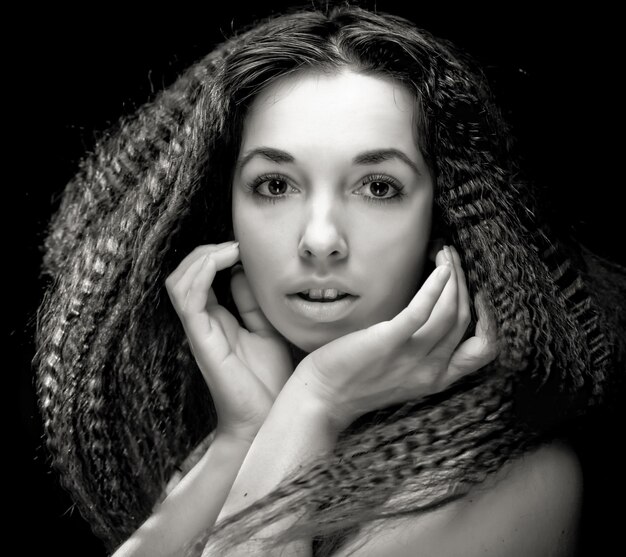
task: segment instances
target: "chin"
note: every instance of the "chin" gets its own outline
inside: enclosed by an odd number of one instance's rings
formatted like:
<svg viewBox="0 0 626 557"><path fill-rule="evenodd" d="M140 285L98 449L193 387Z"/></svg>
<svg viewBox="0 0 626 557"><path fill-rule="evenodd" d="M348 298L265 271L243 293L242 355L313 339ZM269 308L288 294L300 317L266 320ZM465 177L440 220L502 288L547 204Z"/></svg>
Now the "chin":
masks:
<svg viewBox="0 0 626 557"><path fill-rule="evenodd" d="M284 337L296 347L300 350L308 354L327 344L330 340L326 342L318 341L313 341L310 339L305 339L295 338Z"/></svg>
<svg viewBox="0 0 626 557"><path fill-rule="evenodd" d="M316 332L312 330L305 331L301 334L297 334L297 332L291 330L286 334L282 333L284 338L296 347L308 354L346 334L349 334L346 332L338 333L333 335L328 330L324 331Z"/></svg>

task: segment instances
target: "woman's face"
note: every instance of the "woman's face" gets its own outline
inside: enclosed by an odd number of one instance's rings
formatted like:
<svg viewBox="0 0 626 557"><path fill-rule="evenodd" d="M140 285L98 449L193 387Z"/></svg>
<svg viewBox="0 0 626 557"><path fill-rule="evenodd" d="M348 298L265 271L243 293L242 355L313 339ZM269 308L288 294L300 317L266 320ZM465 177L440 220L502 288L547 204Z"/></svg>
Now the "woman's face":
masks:
<svg viewBox="0 0 626 557"><path fill-rule="evenodd" d="M241 261L256 299L267 318L286 339L308 353L345 334L392 318L408 304L421 281L430 231L433 196L433 179L417 146L415 98L407 88L394 82L345 70L336 74L305 73L283 79L268 87L254 100L245 121L242 142L233 179L233 218L235 238L240 242Z"/></svg>

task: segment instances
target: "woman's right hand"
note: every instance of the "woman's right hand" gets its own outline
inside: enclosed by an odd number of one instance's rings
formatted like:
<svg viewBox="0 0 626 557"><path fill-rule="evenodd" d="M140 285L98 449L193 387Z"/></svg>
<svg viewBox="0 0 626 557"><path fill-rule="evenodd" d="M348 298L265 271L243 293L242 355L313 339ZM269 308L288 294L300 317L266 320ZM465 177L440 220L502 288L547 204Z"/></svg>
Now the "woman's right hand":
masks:
<svg viewBox="0 0 626 557"><path fill-rule="evenodd" d="M236 306L247 329L241 327L235 317L219 304L211 287L216 273L235 264L239 258L238 243L228 242L223 244L200 246L187 256L166 280L167 291L185 330L192 352L208 386L213 399L218 419L217 430L251 442L263 423L276 398L292 371L292 360L287 344L271 325L260 309L242 268L234 273L231 280L231 289Z"/></svg>

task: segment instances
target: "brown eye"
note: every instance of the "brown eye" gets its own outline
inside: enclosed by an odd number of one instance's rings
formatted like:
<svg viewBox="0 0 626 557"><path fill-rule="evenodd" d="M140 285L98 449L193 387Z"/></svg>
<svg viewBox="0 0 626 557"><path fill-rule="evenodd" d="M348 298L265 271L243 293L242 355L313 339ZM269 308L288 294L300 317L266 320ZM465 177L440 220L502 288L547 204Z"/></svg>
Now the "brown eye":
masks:
<svg viewBox="0 0 626 557"><path fill-rule="evenodd" d="M275 179L271 179L266 182L268 191L272 196L283 195L287 192L288 187L287 183L283 180Z"/></svg>
<svg viewBox="0 0 626 557"><path fill-rule="evenodd" d="M276 202L289 198L294 194L299 193L299 190L293 186L289 178L279 174L264 174L253 180L247 187L253 194L257 200L261 201Z"/></svg>
<svg viewBox="0 0 626 557"><path fill-rule="evenodd" d="M376 203L385 203L395 201L400 201L406 196L403 192L404 188L398 181L391 177L386 175L371 175L362 179L361 186L353 192L365 201Z"/></svg>
<svg viewBox="0 0 626 557"><path fill-rule="evenodd" d="M372 194L376 197L383 197L389 192L390 186L383 182L376 181L370 183L370 190Z"/></svg>

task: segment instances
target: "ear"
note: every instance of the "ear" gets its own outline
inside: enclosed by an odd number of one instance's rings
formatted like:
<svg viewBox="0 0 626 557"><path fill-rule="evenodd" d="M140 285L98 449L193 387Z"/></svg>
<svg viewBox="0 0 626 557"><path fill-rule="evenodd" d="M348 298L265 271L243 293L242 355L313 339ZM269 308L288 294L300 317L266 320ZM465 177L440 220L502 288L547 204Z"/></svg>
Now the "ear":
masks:
<svg viewBox="0 0 626 557"><path fill-rule="evenodd" d="M438 252L442 249L444 245L444 241L443 237L437 237L431 239L428 244L428 258L433 262L435 262L436 256Z"/></svg>

